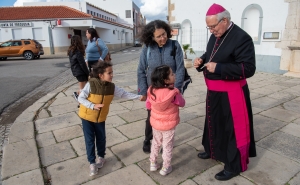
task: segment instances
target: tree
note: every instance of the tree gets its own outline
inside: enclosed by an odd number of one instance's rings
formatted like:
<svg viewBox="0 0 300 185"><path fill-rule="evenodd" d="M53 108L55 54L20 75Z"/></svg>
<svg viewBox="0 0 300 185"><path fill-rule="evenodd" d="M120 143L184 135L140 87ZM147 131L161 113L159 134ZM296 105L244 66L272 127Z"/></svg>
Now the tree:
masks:
<svg viewBox="0 0 300 185"><path fill-rule="evenodd" d="M184 59L187 59L187 53L191 54L195 54L194 50L192 50L194 49L190 47L189 48L190 44L183 44L182 46L184 53Z"/></svg>

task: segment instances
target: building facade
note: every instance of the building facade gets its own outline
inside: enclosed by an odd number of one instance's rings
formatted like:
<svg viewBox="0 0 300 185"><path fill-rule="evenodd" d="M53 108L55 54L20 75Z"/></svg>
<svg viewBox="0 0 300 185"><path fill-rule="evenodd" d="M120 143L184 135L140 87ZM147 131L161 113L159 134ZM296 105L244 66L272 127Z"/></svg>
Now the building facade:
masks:
<svg viewBox="0 0 300 185"><path fill-rule="evenodd" d="M87 42L85 34L86 30L91 27L95 28L101 38L107 45L110 50L117 49L133 45L134 41L134 28L132 18L127 21L123 21L123 18L118 16L118 13L113 13L85 1L79 2L46 2L24 3L24 7L4 7L0 8L0 43L12 39L20 39L29 38L38 40L44 47L45 54L50 54L66 52L70 44L70 39L72 35L77 35L81 36L83 42L86 46ZM130 7L132 8L132 3Z"/></svg>
<svg viewBox="0 0 300 185"><path fill-rule="evenodd" d="M280 74L288 73L292 71L296 72L300 72L300 62L296 63L295 55L299 55L296 46L299 45L300 34L299 29L300 20L299 16L300 8L300 0L267 0L263 1L255 0L250 1L224 0L219 0L214 2L221 5L231 13L231 20L247 32L252 38L255 46L257 71L270 72ZM213 3L208 1L198 1L188 0L184 1L176 0L169 0L168 15L168 20L171 25L173 25L174 29L178 29L178 35L173 37L176 39L182 44L190 44L193 49L197 52L197 56L199 56L205 51L207 42L210 36L210 32L206 28L205 16L208 9ZM299 64L299 67L295 67L295 63Z"/></svg>
<svg viewBox="0 0 300 185"><path fill-rule="evenodd" d="M119 17L118 22L121 24L129 25L133 25L133 35L135 41L141 32L141 28L144 24L145 26L145 21L140 21L145 19L143 19L139 18L144 16L140 13L140 8L131 0L111 0L107 1L91 0L85 0L88 2L104 9L114 13Z"/></svg>

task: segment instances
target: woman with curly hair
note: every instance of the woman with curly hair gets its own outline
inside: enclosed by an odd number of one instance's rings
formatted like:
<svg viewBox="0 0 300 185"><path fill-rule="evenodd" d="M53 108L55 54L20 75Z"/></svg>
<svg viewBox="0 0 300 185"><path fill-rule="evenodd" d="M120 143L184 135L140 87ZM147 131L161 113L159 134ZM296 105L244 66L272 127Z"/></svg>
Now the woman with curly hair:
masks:
<svg viewBox="0 0 300 185"><path fill-rule="evenodd" d="M73 94L76 100L77 100L78 95L84 87L88 80L89 72L84 58L85 52L85 48L83 44L80 36L76 35L73 35L71 39L71 44L69 47L68 51L69 61L70 61L72 74L76 77L79 83L79 90L78 92L74 92Z"/></svg>
<svg viewBox="0 0 300 185"><path fill-rule="evenodd" d="M146 100L147 90L151 84L151 74L154 69L159 66L164 65L169 66L176 75L176 80L174 85L182 94L183 92L184 79L185 71L183 57L183 53L180 44L175 40L171 40L171 28L166 22L159 20L154 20L147 24L142 31L140 40L145 45L142 50L137 71L138 81L138 93L143 96L143 100ZM149 118L150 118L150 110L148 110L148 116L146 120L145 135L145 139L143 145L143 151L146 153L150 153L151 145L151 141L153 137L152 133L152 129Z"/></svg>

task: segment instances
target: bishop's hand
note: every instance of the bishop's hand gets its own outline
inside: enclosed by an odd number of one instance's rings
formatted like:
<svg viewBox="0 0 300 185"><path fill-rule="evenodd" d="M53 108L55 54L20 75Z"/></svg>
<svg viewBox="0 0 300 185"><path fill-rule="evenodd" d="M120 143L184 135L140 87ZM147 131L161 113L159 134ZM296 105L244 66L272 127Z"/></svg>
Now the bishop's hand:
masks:
<svg viewBox="0 0 300 185"><path fill-rule="evenodd" d="M198 68L203 62L203 60L201 58L197 57L194 59L194 68Z"/></svg>

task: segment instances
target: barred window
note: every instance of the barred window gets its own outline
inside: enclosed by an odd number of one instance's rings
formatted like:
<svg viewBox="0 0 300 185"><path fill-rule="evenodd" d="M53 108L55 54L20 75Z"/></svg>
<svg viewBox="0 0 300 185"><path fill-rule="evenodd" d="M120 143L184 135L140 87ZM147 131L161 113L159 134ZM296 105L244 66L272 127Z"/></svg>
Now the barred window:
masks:
<svg viewBox="0 0 300 185"><path fill-rule="evenodd" d="M125 10L126 18L131 18L131 10Z"/></svg>

